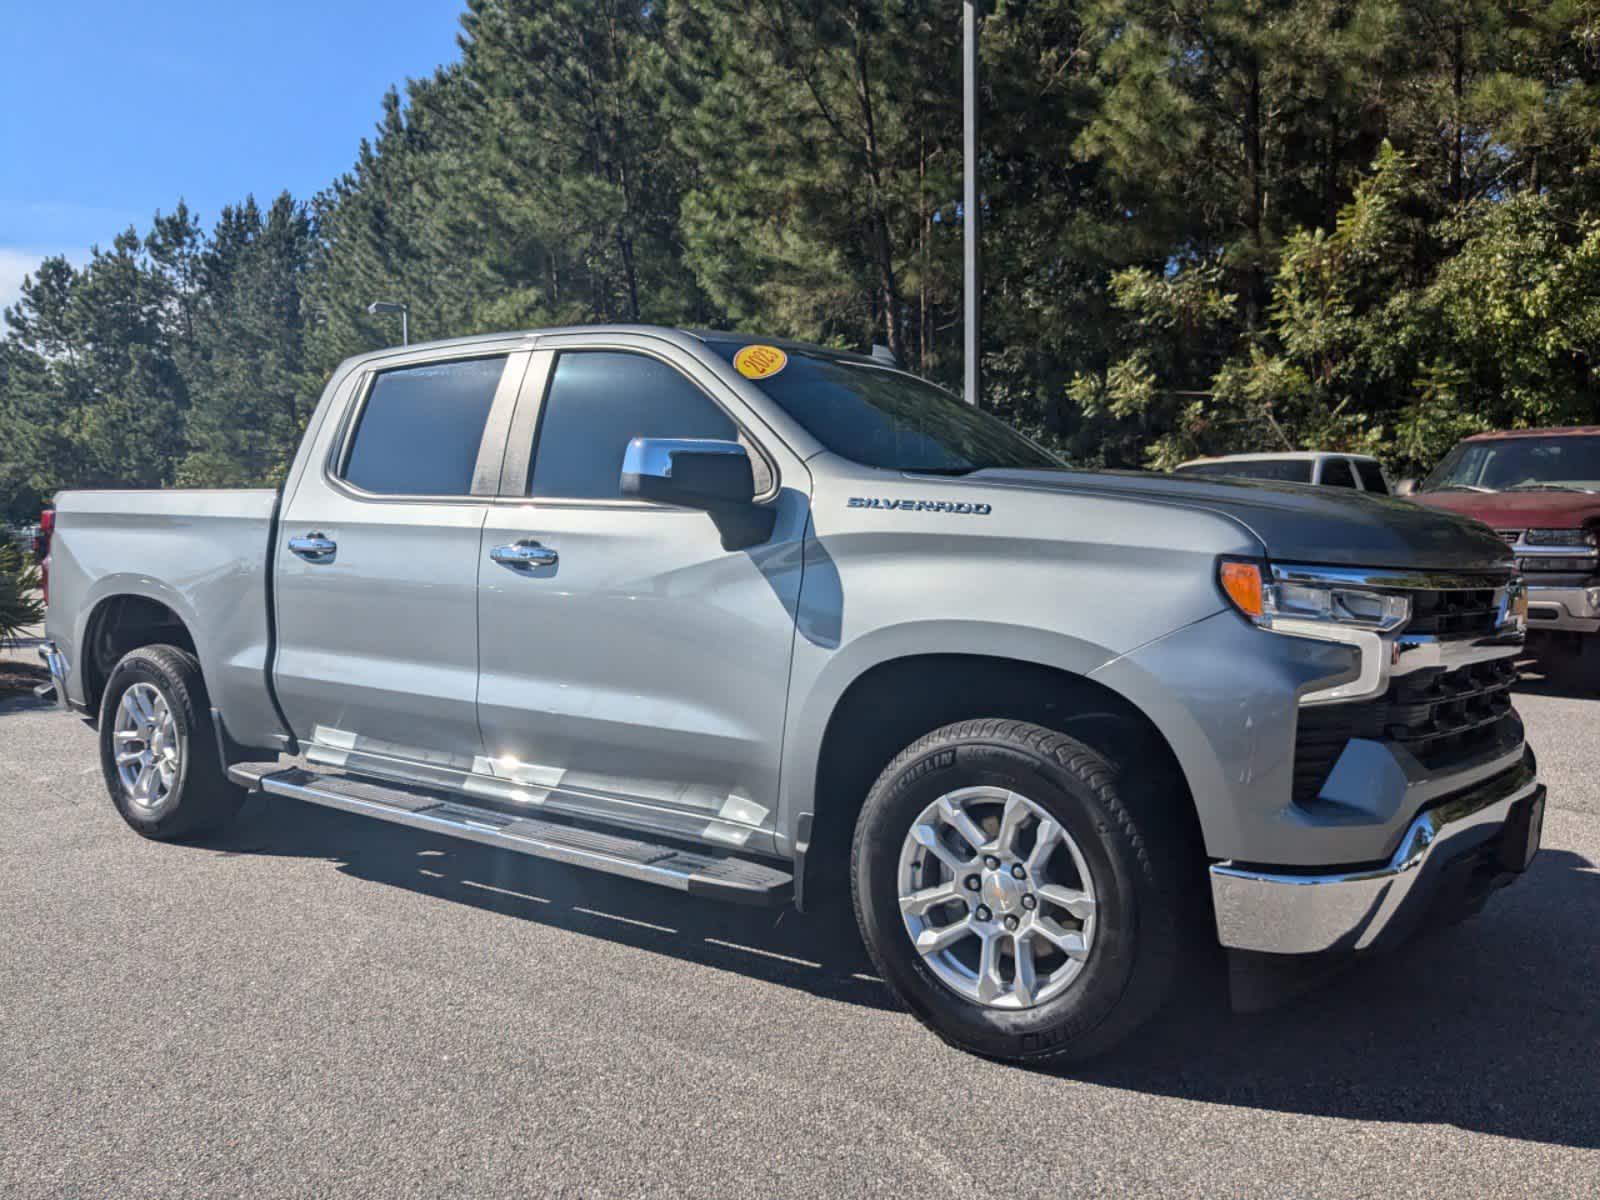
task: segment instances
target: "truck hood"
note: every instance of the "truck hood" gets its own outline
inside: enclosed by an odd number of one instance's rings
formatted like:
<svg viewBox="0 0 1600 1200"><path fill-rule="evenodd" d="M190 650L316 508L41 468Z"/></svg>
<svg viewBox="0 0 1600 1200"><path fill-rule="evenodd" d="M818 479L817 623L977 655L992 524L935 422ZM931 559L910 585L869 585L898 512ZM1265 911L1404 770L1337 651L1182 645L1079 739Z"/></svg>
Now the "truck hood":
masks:
<svg viewBox="0 0 1600 1200"><path fill-rule="evenodd" d="M1418 504L1471 517L1497 529L1558 528L1580 528L1591 521L1600 520L1600 496L1585 493L1550 491L1485 493L1462 491L1418 493L1410 498Z"/></svg>
<svg viewBox="0 0 1600 1200"><path fill-rule="evenodd" d="M1208 510L1232 519L1249 529L1277 562L1364 567L1449 570L1506 569L1513 565L1509 549L1489 528L1465 517L1393 498L1327 487L1143 472L988 469L966 477L991 486L1073 494L1093 493Z"/></svg>

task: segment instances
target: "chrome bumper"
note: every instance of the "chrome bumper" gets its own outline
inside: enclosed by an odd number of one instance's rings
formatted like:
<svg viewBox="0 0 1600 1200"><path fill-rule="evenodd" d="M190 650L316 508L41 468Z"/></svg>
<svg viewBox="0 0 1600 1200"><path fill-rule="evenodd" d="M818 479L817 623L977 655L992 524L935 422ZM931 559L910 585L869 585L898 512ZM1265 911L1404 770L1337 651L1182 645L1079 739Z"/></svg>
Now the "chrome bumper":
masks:
<svg viewBox="0 0 1600 1200"><path fill-rule="evenodd" d="M1600 587L1555 586L1541 585L1530 580L1528 584L1529 632L1545 631L1600 632Z"/></svg>
<svg viewBox="0 0 1600 1200"><path fill-rule="evenodd" d="M1385 863L1336 873L1258 869L1223 861L1210 867L1219 938L1226 948L1280 954L1306 954L1338 950L1362 950L1406 936L1439 895L1442 873L1452 865L1481 855L1495 871L1510 873L1522 870L1538 847L1545 789L1537 780L1530 755L1516 769L1421 813L1407 829L1394 855Z"/></svg>
<svg viewBox="0 0 1600 1200"><path fill-rule="evenodd" d="M67 661L54 642L46 641L39 648L39 656L45 663L52 680L35 688L35 695L40 698L50 698L53 692L54 706L63 711L68 709L66 686L68 667Z"/></svg>

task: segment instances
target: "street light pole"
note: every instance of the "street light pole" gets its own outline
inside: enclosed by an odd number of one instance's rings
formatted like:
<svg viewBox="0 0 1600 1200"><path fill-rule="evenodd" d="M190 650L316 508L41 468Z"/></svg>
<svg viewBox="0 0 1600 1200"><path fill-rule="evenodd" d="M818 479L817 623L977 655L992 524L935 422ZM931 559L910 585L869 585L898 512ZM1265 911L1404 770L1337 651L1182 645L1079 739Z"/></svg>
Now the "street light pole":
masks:
<svg viewBox="0 0 1600 1200"><path fill-rule="evenodd" d="M368 314L397 314L401 317L402 329L402 346L409 345L408 306L402 303L379 301L374 301L367 308Z"/></svg>
<svg viewBox="0 0 1600 1200"><path fill-rule="evenodd" d="M963 0L963 128L964 366L964 400L975 407L979 405L981 363L980 208L977 181L978 115L978 0Z"/></svg>

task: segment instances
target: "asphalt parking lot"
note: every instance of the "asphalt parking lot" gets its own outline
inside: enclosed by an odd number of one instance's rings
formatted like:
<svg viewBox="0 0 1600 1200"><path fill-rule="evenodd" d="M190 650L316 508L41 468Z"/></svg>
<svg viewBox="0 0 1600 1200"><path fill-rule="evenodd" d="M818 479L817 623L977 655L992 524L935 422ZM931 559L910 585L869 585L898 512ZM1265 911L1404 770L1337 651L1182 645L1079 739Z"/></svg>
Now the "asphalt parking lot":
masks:
<svg viewBox="0 0 1600 1200"><path fill-rule="evenodd" d="M945 1048L890 1000L850 933L812 918L737 910L285 801L252 800L234 829L201 845L155 845L128 832L106 799L89 729L26 700L0 703L0 1196L73 1196L654 1194L752 1196L890 1193L898 1196L1175 1195L1593 1196L1600 1192L1600 703L1534 682L1520 699L1551 795L1544 850L1528 877L1475 920L1343 975L1314 996L1262 1016L1234 1017L1207 983L1117 1056L1071 1072L1041 1073L982 1062Z"/></svg>

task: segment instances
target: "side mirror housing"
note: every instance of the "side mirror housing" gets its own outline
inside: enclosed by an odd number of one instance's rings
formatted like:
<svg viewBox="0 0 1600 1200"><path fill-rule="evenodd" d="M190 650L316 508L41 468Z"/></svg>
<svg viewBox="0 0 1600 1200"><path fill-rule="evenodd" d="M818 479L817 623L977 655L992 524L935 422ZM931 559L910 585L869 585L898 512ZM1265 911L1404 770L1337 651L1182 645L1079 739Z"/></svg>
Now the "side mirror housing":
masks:
<svg viewBox="0 0 1600 1200"><path fill-rule="evenodd" d="M682 507L715 512L751 505L754 498L754 473L747 450L737 442L715 440L634 438L626 448L621 473L620 494Z"/></svg>
<svg viewBox="0 0 1600 1200"><path fill-rule="evenodd" d="M1397 496L1410 496L1416 492L1418 481L1414 478L1405 478L1398 481L1394 486L1393 493Z"/></svg>

